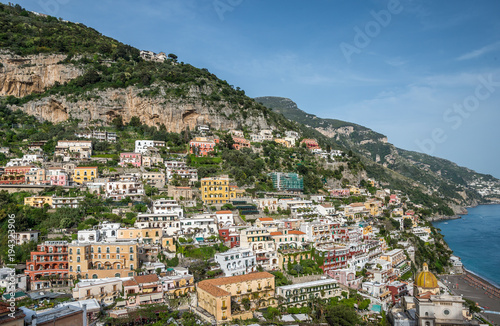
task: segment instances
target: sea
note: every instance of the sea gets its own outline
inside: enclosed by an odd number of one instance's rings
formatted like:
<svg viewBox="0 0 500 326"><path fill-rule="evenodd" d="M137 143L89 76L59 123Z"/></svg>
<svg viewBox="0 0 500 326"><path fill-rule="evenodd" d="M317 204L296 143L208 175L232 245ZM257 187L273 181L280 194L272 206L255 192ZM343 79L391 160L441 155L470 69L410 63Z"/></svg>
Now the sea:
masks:
<svg viewBox="0 0 500 326"><path fill-rule="evenodd" d="M454 255L460 257L465 268L475 274L488 281L498 287L500 286L500 205L481 205L473 208L468 208L468 215L462 215L461 219L439 221L433 223L434 227L441 229L441 233L451 249Z"/></svg>

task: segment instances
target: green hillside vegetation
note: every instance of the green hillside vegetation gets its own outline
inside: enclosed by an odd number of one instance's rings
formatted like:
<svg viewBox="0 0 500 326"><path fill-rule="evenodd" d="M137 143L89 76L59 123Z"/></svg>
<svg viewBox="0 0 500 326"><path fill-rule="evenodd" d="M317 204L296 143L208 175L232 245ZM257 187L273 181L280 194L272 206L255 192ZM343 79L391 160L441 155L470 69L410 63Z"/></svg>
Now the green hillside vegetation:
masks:
<svg viewBox="0 0 500 326"><path fill-rule="evenodd" d="M65 84L57 84L40 94L32 94L22 98L9 97L1 99L0 114L1 123L7 127L0 130L4 146L10 144L17 157L21 156L22 141L49 140L43 149L50 154L58 140L73 138L79 121L71 120L57 126L49 122L38 122L34 118L8 110L7 105L20 105L36 99L52 95L63 96L69 101L97 98L102 90L130 87L140 88L140 96L162 98L166 102L174 99L187 102L193 100L189 96L193 90L204 105L211 107L214 112L238 123L247 136L251 129L246 123L250 116L261 116L275 129L274 133L283 135L286 130L294 130L300 132L303 138L315 138L324 150L339 149L353 153L348 159L348 173L355 174L365 169L370 177L381 182L386 187L403 191L417 204L428 206L431 213L451 215L450 199L456 204L469 204L472 199L483 200L474 189L467 188L467 183L479 176L487 180L497 180L489 176L480 175L447 161L422 154L397 149L392 145L377 141L385 136L362 126L334 119L322 119L301 110L289 99L270 97L252 99L246 96L244 91L219 78L205 69L200 69L178 61L177 55L170 54L164 62L144 61L139 54L139 50L102 35L93 29L80 24L71 23L52 17L42 17L29 12L17 5L13 7L0 4L0 44L3 49L21 55L44 53L61 53L67 56L62 63L83 68L83 75ZM239 185L258 191L270 190L269 171L297 172L304 177L305 192L311 193L323 190L324 184L330 178L342 181L343 171L325 169L319 160L301 148L286 149L271 142L251 150L235 151L221 148L215 160L206 161L196 158L191 158L190 164L198 168L200 177L226 173L235 179ZM116 166L119 151L133 150L133 139L143 138L167 141L171 153L186 153L188 142L192 135L188 129L179 134L168 132L165 126L143 126L137 116L126 122L117 116L108 129L119 132L119 140L116 144L96 143L96 156L108 155L111 160L100 168ZM348 136L338 135L333 140L313 128L334 128L352 126L355 131ZM395 155L396 159L385 167L374 162L378 155L382 161L389 155ZM223 107L231 108L229 116L222 112ZM460 193L464 191L468 198L466 202ZM361 140L373 140L361 145ZM6 157L0 157L0 161L5 161Z"/></svg>
<svg viewBox="0 0 500 326"><path fill-rule="evenodd" d="M453 215L449 205L452 203L456 205L470 205L474 203L488 202L476 190L468 185L475 180L493 181L498 183L498 180L490 175L481 174L466 168L457 165L447 160L416 152L400 149L389 143L378 141L385 136L369 129L355 124L332 119L323 119L307 113L299 109L294 102L286 98L272 97L263 97L255 99L277 112L284 114L286 118L306 124L312 127L333 128L352 126L354 131L349 135L338 134L334 138L337 147L351 150L362 158L367 172L370 177L387 184L388 188L401 190L408 194L415 203L427 206L432 213L448 215ZM386 163L386 167L376 163L379 157L381 163ZM391 161L385 161L386 157L391 157ZM363 139L369 141L362 144ZM465 199L462 194L466 195Z"/></svg>
<svg viewBox="0 0 500 326"><path fill-rule="evenodd" d="M11 6L5 5L0 3L0 48L6 48L18 55L26 55L44 53L65 53L69 54L100 53L107 56L117 58L127 53L132 53L131 47L105 36L93 29L82 24L69 22L64 22L60 19L51 16L45 17L36 15L26 10L19 5Z"/></svg>

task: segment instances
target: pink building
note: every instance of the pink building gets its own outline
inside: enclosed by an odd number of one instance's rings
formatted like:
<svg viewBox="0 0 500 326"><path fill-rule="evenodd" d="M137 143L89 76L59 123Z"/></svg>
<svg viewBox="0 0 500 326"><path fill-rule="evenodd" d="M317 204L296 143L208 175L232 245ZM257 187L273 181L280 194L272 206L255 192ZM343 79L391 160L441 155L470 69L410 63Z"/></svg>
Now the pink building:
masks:
<svg viewBox="0 0 500 326"><path fill-rule="evenodd" d="M47 171L47 177L50 181L50 185L59 186L67 186L68 180L68 175L65 170L57 168L49 168Z"/></svg>
<svg viewBox="0 0 500 326"><path fill-rule="evenodd" d="M164 300L161 282L156 274L149 274L151 275L135 276L131 279L124 282L123 285L124 289L124 293L127 297L127 306L136 306L148 304L154 304L163 303Z"/></svg>
<svg viewBox="0 0 500 326"><path fill-rule="evenodd" d="M120 156L120 161L119 165L123 167L124 166L128 166L126 165L130 164L135 167L140 167L142 163L142 155L139 153L121 153Z"/></svg>
<svg viewBox="0 0 500 326"><path fill-rule="evenodd" d="M356 272L354 268L345 268L343 269L331 270L327 272L328 275L339 282L341 284L353 289L358 289L361 287L362 281L362 277L356 277Z"/></svg>

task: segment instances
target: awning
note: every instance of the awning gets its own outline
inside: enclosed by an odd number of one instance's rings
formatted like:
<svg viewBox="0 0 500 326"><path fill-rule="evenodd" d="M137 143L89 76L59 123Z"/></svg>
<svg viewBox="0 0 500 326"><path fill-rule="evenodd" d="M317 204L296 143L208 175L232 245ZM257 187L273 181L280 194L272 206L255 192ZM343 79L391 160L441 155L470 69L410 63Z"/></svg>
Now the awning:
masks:
<svg viewBox="0 0 500 326"><path fill-rule="evenodd" d="M144 302L149 301L151 300L151 296L150 295L146 295L144 296L140 296L139 301L140 302Z"/></svg>
<svg viewBox="0 0 500 326"><path fill-rule="evenodd" d="M159 300L163 299L163 293L155 293L157 294L152 294L151 296L151 300Z"/></svg>

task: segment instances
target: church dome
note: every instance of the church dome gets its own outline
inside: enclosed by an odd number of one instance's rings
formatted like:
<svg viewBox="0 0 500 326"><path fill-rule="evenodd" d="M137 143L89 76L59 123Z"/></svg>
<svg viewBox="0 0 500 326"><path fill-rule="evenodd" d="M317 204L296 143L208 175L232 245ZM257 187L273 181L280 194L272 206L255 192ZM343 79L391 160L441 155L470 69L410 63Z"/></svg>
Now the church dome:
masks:
<svg viewBox="0 0 500 326"><path fill-rule="evenodd" d="M437 288L439 287L438 284L437 278L435 277L433 273L429 272L428 267L428 266L425 262L423 265L423 271L421 271L418 275L416 279L416 285L417 287L426 289Z"/></svg>

